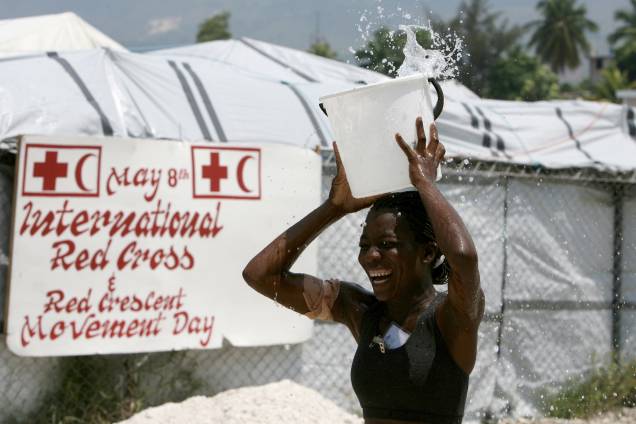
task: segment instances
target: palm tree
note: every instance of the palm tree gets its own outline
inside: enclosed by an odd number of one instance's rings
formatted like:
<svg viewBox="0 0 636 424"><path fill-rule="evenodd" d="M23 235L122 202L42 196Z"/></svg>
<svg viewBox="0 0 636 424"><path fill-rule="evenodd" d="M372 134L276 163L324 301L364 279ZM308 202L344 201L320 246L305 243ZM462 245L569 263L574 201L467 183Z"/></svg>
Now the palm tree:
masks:
<svg viewBox="0 0 636 424"><path fill-rule="evenodd" d="M617 28L607 39L613 47L617 64L620 69L627 72L628 76L631 80L636 80L636 0L631 0L632 11L619 9L615 14L615 20L624 24Z"/></svg>
<svg viewBox="0 0 636 424"><path fill-rule="evenodd" d="M590 49L586 36L586 31L598 31L597 25L586 17L586 7L577 5L575 0L540 0L536 7L543 19L531 22L528 26L536 28L530 40L529 45L535 48L537 55L557 73L567 68L573 69L579 66L581 53L588 53Z"/></svg>

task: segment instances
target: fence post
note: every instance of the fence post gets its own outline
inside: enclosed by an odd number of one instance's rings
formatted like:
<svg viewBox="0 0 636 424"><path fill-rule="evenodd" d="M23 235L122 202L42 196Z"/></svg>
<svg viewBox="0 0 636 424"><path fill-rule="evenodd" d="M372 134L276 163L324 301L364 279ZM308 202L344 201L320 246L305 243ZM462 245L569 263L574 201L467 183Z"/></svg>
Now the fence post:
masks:
<svg viewBox="0 0 636 424"><path fill-rule="evenodd" d="M496 343L497 343L497 360L499 360L501 353L501 345L504 321L505 305L505 289L508 276L507 259L508 237L508 227L507 223L508 215L509 178L510 177L504 175L503 180L504 191L503 216L503 227L502 231L503 239L503 260L501 286L501 306L498 318L499 325Z"/></svg>
<svg viewBox="0 0 636 424"><path fill-rule="evenodd" d="M619 364L620 360L622 340L621 339L621 328L620 315L623 304L622 293L622 258L623 234L624 185L617 184L612 187L612 201L614 208L614 213L613 256L612 277L613 275L612 296L612 354L614 363Z"/></svg>

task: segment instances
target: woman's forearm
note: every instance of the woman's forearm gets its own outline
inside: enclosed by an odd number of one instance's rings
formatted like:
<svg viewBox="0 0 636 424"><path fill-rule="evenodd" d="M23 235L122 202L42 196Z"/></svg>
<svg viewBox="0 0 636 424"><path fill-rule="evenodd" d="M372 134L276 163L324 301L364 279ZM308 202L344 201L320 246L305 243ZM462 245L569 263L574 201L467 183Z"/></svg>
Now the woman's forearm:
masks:
<svg viewBox="0 0 636 424"><path fill-rule="evenodd" d="M307 246L326 228L345 214L328 200L288 229L275 239L251 260L243 271L244 278L252 286L267 282L273 278L277 278L283 273L287 272Z"/></svg>
<svg viewBox="0 0 636 424"><path fill-rule="evenodd" d="M459 215L453 207L445 198L433 182L421 180L416 186L428 215L431 222L438 246L440 250L446 257L450 265L453 269L458 271L475 267L477 262L477 253L473 240Z"/></svg>

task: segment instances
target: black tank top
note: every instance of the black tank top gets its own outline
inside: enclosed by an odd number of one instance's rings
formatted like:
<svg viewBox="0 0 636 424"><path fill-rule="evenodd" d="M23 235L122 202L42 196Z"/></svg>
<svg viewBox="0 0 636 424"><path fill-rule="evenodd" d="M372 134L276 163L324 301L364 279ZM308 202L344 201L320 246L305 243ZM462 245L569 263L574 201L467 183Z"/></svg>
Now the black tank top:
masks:
<svg viewBox="0 0 636 424"><path fill-rule="evenodd" d="M461 423L463 415L468 383L468 376L452 359L436 323L435 314L436 306L445 298L445 294L439 293L434 300L420 316L417 321L416 327L405 344L397 349L387 349L382 353L379 344L371 342L375 336L380 335L379 322L385 311L387 305L382 302L375 303L363 314L359 344L352 363L351 375L352 385L361 404L365 418L388 419L420 422L428 424L452 424Z"/></svg>

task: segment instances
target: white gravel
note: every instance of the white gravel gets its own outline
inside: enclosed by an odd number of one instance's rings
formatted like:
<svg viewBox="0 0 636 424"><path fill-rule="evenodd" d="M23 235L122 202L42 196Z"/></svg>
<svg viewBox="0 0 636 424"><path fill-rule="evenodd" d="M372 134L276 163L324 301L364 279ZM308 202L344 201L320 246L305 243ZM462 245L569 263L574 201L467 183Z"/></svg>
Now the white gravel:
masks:
<svg viewBox="0 0 636 424"><path fill-rule="evenodd" d="M623 408L622 410L604 414L586 420L578 419L571 419L573 420L546 418L534 420L530 419L524 419L516 420L508 419L500 420L498 424L636 424L636 408Z"/></svg>
<svg viewBox="0 0 636 424"><path fill-rule="evenodd" d="M179 403L170 403L147 409L120 423L125 424L246 424L363 424L363 419L344 411L315 391L288 380L278 382L260 386L229 390L212 397L196 396Z"/></svg>
<svg viewBox="0 0 636 424"><path fill-rule="evenodd" d="M179 403L169 403L143 411L118 424L294 424L363 424L362 418L348 413L315 391L288 380L277 382L261 386L247 387L225 391L213 397L196 396ZM605 414L585 420L579 419L570 420L549 418L539 419L502 419L497 424L636 424L636 409L625 408L619 411Z"/></svg>

